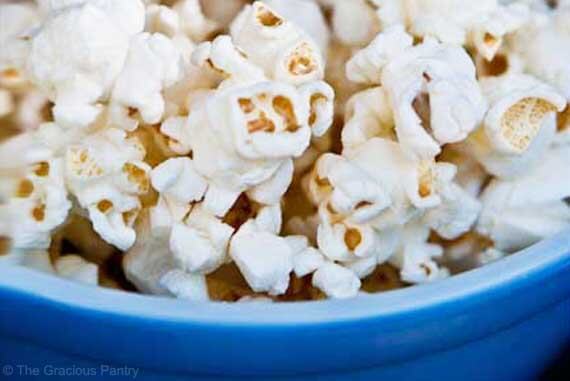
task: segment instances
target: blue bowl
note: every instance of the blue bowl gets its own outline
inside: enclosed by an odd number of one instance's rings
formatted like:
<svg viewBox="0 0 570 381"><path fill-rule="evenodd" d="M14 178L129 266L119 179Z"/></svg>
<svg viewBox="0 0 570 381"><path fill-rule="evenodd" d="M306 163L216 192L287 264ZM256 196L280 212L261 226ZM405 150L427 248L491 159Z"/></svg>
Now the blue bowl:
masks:
<svg viewBox="0 0 570 381"><path fill-rule="evenodd" d="M502 380L534 380L570 343L570 232L566 232L498 262L436 283L347 300L278 304L253 303L249 304L197 303L127 293L79 285L26 269L4 266L0 273L0 371L11 376L35 374L53 379L109 379L117 377L158 380L278 379L283 380Z"/></svg>

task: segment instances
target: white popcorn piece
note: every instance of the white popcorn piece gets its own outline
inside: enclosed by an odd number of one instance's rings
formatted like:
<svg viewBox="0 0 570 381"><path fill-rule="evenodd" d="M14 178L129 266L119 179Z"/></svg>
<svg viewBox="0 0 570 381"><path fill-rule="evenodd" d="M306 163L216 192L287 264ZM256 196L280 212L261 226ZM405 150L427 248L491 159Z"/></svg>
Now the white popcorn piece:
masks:
<svg viewBox="0 0 570 381"><path fill-rule="evenodd" d="M108 98L115 80L121 71L127 55L130 37L142 30L144 23L144 6L139 0L133 0L117 2L101 0L76 3L52 12L43 25L33 36L27 67L31 80L56 104L53 110L56 121L64 127L86 127L95 121L102 110L100 102Z"/></svg>
<svg viewBox="0 0 570 381"><path fill-rule="evenodd" d="M177 265L187 272L206 274L213 271L226 261L227 250L230 239L235 230L232 227L224 223L219 219L205 210L200 204L191 211L184 224L178 223L173 226L170 237L170 247Z"/></svg>
<svg viewBox="0 0 570 381"><path fill-rule="evenodd" d="M25 132L38 129L42 123L46 122L44 114L45 108L50 106L48 98L38 91L31 91L24 94L17 104L16 117L19 129Z"/></svg>
<svg viewBox="0 0 570 381"><path fill-rule="evenodd" d="M143 218L139 226L138 239L135 245L128 250L122 262L123 269L128 280L133 283L140 292L159 295L167 295L172 294L159 282L163 275L175 269L173 258L170 252L168 242L168 235L164 234L153 234L150 228L149 219Z"/></svg>
<svg viewBox="0 0 570 381"><path fill-rule="evenodd" d="M338 299L350 298L356 296L361 285L359 278L350 270L331 262L329 262L319 268L314 274L312 280L313 285L323 291L328 297Z"/></svg>
<svg viewBox="0 0 570 381"><path fill-rule="evenodd" d="M506 6L499 6L492 12L486 14L470 28L467 39L468 44L474 46L480 55L482 55L486 60L491 61L494 57L504 42L504 37L520 29L528 21L530 14L528 7L522 4L513 4Z"/></svg>
<svg viewBox="0 0 570 381"><path fill-rule="evenodd" d="M25 250L27 251L17 254L18 258L17 259L18 264L22 266L49 274L55 274L56 271L54 267L51 262L49 253L46 251L29 251ZM8 255L9 257L14 255Z"/></svg>
<svg viewBox="0 0 570 381"><path fill-rule="evenodd" d="M294 264L293 268L294 272L297 277L302 277L309 274L313 273L325 264L325 259L323 255L319 250L312 247L307 247L306 249L299 253L295 255L293 260Z"/></svg>
<svg viewBox="0 0 570 381"><path fill-rule="evenodd" d="M164 274L159 280L159 284L166 289L170 293L180 299L195 301L208 301L209 299L206 280L204 276L200 274L192 274L176 269L174 269Z"/></svg>
<svg viewBox="0 0 570 381"><path fill-rule="evenodd" d="M388 62L402 54L413 45L413 37L406 33L402 25L396 25L385 30L377 35L371 43L363 49L357 52L346 64L346 77L350 80L357 83L372 84L381 84L382 70Z"/></svg>
<svg viewBox="0 0 570 381"><path fill-rule="evenodd" d="M390 263L399 268L402 280L409 283L423 283L438 280L447 277L449 274L447 270L436 263L434 259L442 256L443 252L442 248L438 245L427 243L430 231L429 227L424 226L416 222L412 222L403 229L402 245L395 255L390 258Z"/></svg>
<svg viewBox="0 0 570 381"><path fill-rule="evenodd" d="M0 89L0 118L2 118L12 113L15 109L14 102L12 95L10 92L3 89Z"/></svg>
<svg viewBox="0 0 570 381"><path fill-rule="evenodd" d="M559 4L557 11L546 14L535 14L532 20L525 27L520 29L509 38L509 43L513 51L520 56L524 64L524 68L531 74L545 81L560 91L566 99L570 102L570 69L566 63L570 58L570 29L567 21L570 16L570 7Z"/></svg>
<svg viewBox="0 0 570 381"><path fill-rule="evenodd" d="M313 171L310 175L308 187L308 195L315 205L327 203L326 210L335 215L334 219L346 219L350 222L358 224L369 221L377 216L389 206L390 200L380 185L364 171L341 156L327 153L321 156L316 163Z"/></svg>
<svg viewBox="0 0 570 381"><path fill-rule="evenodd" d="M380 30L381 27L379 18L373 6L373 2L368 2L364 0L344 1L346 0L330 0L332 7L332 26L335 37L340 40L343 44L355 46L363 46L369 43Z"/></svg>
<svg viewBox="0 0 570 381"><path fill-rule="evenodd" d="M509 75L495 78L487 78L482 81L482 86L490 103L490 107L483 121L483 128L479 130L469 138L468 143L472 153L490 173L502 177L513 177L523 172L538 161L553 139L556 128L556 112L564 109L566 103L563 97L553 88L530 76L524 75Z"/></svg>
<svg viewBox="0 0 570 381"><path fill-rule="evenodd" d="M289 282L289 275L293 268L293 252L285 239L270 232L260 230L256 223L250 220L240 227L238 231L233 237L230 243L230 255L242 273L250 287L256 292L267 292L271 295L278 295L286 292Z"/></svg>
<svg viewBox="0 0 570 381"><path fill-rule="evenodd" d="M240 47L251 61L263 69L268 78L297 85L308 82L322 79L324 74L324 62L319 48L314 41L297 26L286 20L264 3L257 1L250 6L246 6L233 22L230 27L230 33L236 45Z"/></svg>
<svg viewBox="0 0 570 381"><path fill-rule="evenodd" d="M192 61L195 65L212 69L224 79L220 87L229 87L233 85L249 82L253 83L265 80L267 79L262 69L250 62L244 53L235 46L232 41L230 36L224 35L216 37L212 42L205 42L199 45L192 54Z"/></svg>
<svg viewBox="0 0 570 381"><path fill-rule="evenodd" d="M188 155L191 151L191 146L187 134L185 126L186 126L186 117L169 117L164 120L160 127L160 133L167 137L168 148L178 155Z"/></svg>
<svg viewBox="0 0 570 381"><path fill-rule="evenodd" d="M111 103L109 111L111 120L115 126L130 131L136 129L138 122L137 114L144 123L155 124L162 120L165 109L165 102L161 92L182 78L183 72L183 61L180 53L170 39L159 33L153 34L141 33L131 39L127 56L122 70L118 76L111 97Z"/></svg>
<svg viewBox="0 0 570 381"><path fill-rule="evenodd" d="M7 3L5 2L0 5L0 24L3 26L0 29L0 45L2 48L0 51L0 86L12 90L19 90L26 86L27 80L24 72L25 64L30 48L30 43L28 40L33 28L38 24L39 20L38 9L31 3Z"/></svg>
<svg viewBox="0 0 570 381"><path fill-rule="evenodd" d="M345 118L345 124L343 128L341 137L344 153L357 148L373 137L380 137L396 141L394 117L386 93L382 87L373 87L362 91L351 97L346 105Z"/></svg>
<svg viewBox="0 0 570 381"><path fill-rule="evenodd" d="M451 45L438 43L430 39L407 50L384 67L381 80L393 110L398 140L410 153L424 159L431 159L440 152L440 145L461 141L480 123L486 109L486 103L475 77L475 68L473 62L463 48Z"/></svg>
<svg viewBox="0 0 570 381"><path fill-rule="evenodd" d="M180 27L183 33L190 37L194 41L199 42L204 40L216 30L220 26L215 22L207 18L202 11L202 6L199 0L182 0L175 3L171 10L177 13L180 23Z"/></svg>
<svg viewBox="0 0 570 381"><path fill-rule="evenodd" d="M201 3L202 9L205 16L221 25L229 25L235 17L248 2L247 0L209 0Z"/></svg>
<svg viewBox="0 0 570 381"><path fill-rule="evenodd" d="M303 85L299 88L302 97L305 98L305 104L309 105L310 109L307 124L311 130L314 137L321 137L327 132L333 121L334 115L334 90L325 82L320 81L316 82L310 82Z"/></svg>
<svg viewBox="0 0 570 381"><path fill-rule="evenodd" d="M12 241L12 246L17 249L42 249L50 246L52 231L64 222L71 207L71 203L68 199L64 183L62 163L61 159L48 159L30 165L26 172L13 178L4 178L2 188L6 187L9 192L0 207L0 222L7 228L5 233Z"/></svg>
<svg viewBox="0 0 570 381"><path fill-rule="evenodd" d="M151 175L151 183L154 189L158 191L162 196L172 202L180 204L188 204L200 200L204 195L208 185L204 178L196 171L193 161L187 157L170 158L163 162L153 169Z"/></svg>
<svg viewBox="0 0 570 381"><path fill-rule="evenodd" d="M323 56L327 51L330 38L330 33L324 16L320 8L316 2L312 0L264 0L263 2L280 15L287 20L293 23L299 27L316 42L319 47Z"/></svg>
<svg viewBox="0 0 570 381"><path fill-rule="evenodd" d="M455 173L455 167L447 163L437 163L432 160L418 160L407 155L398 143L389 140L378 138L372 138L358 149L348 154L347 158L379 183L391 200L390 210L373 222L377 226L387 227L394 224L400 225L405 223L415 214L420 211L435 207L441 203L441 191L443 184L450 183Z"/></svg>
<svg viewBox="0 0 570 381"><path fill-rule="evenodd" d="M138 196L147 193L150 188L150 167L142 161L145 155L145 151L137 138L127 138L125 132L117 129L107 129L99 133L88 136L79 143L73 144L67 148L65 156L65 169L66 183L71 193L75 195L80 205L88 210L95 229L105 240L123 250L128 249L134 242L136 236L132 226L141 208Z"/></svg>
<svg viewBox="0 0 570 381"><path fill-rule="evenodd" d="M203 204L204 208L215 215L219 217L223 217L227 213L238 198L241 192L230 190L225 188L210 184L206 193L204 197Z"/></svg>
<svg viewBox="0 0 570 381"><path fill-rule="evenodd" d="M284 195L292 181L294 168L293 161L289 159L284 161L281 165L269 179L253 187L246 192L249 198L259 203L269 205L278 204L282 197Z"/></svg>
<svg viewBox="0 0 570 381"><path fill-rule="evenodd" d="M506 253L503 252L494 248L489 248L477 254L475 259L477 267L478 266L483 266L490 263L495 262L505 257Z"/></svg>
<svg viewBox="0 0 570 381"><path fill-rule="evenodd" d="M160 33L172 38L180 31L180 24L179 15L172 9L164 5L152 4L146 7L145 26L145 31L152 33Z"/></svg>
<svg viewBox="0 0 570 381"><path fill-rule="evenodd" d="M54 267L58 276L78 282L91 285L98 285L98 265L89 262L77 255L65 255L57 259L54 264Z"/></svg>
<svg viewBox="0 0 570 381"><path fill-rule="evenodd" d="M442 203L436 207L427 211L423 219L428 226L438 233L438 235L446 239L454 239L469 231L476 221L479 215L481 208L481 204L476 198L464 191L461 187L454 183L448 183L443 186L441 192Z"/></svg>
<svg viewBox="0 0 570 381"><path fill-rule="evenodd" d="M567 165L570 158L570 146L561 146L550 149L536 167L524 175L512 180L506 180L496 179L491 182L482 195L481 200L483 207L477 227L477 231L491 239L498 250L509 252L514 252L562 230L570 223L570 208L563 200L570 196L570 179L562 174L567 172Z"/></svg>

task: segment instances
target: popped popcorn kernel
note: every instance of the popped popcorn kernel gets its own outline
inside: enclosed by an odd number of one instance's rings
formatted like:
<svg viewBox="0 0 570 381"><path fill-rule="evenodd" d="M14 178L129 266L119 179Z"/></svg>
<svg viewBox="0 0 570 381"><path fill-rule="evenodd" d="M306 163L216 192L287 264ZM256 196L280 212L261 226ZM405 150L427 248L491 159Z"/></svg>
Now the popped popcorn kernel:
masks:
<svg viewBox="0 0 570 381"><path fill-rule="evenodd" d="M42 0L0 6L0 124L8 140L0 142L0 254L22 265L85 284L202 302L211 300L247 303L264 303L347 298L437 281L498 260L570 226L568 163L570 159L570 9L567 2L465 0L167 0Z"/></svg>
<svg viewBox="0 0 570 381"><path fill-rule="evenodd" d="M544 116L557 110L555 106L543 100L534 98L525 98L509 108L504 114L502 118L501 128L503 136L516 149L521 152L527 149L531 141L537 134L542 122Z"/></svg>

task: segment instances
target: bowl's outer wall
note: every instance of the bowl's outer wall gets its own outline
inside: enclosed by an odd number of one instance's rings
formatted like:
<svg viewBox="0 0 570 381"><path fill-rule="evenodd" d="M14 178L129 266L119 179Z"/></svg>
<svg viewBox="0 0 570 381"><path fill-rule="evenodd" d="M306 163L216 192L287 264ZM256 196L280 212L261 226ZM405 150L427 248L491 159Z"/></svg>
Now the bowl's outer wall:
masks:
<svg viewBox="0 0 570 381"><path fill-rule="evenodd" d="M533 379L570 341L570 238L566 237L555 246L559 252L551 263L537 265L537 270L527 270L472 294L438 299L437 303L418 304L417 308L394 309L391 313L366 314L358 318L286 323L282 321L255 323L213 321L158 319L117 313L55 302L48 298L13 287L0 287L0 364L15 364L35 361L39 364L113 364L142 368L138 378L156 379L159 372L183 374L185 379L205 379L235 377L268 379L277 375L289 379L313 379L309 375L320 374L319 379L422 380L516 380ZM490 271L508 271L510 263L540 257L540 250L551 250L552 246L540 245L532 252L506 259L504 263L455 277L435 287L454 286ZM379 301L391 301L401 294L420 298L430 287L388 293ZM328 308L333 315L341 302L344 309L359 305L354 301L315 303L321 313ZM293 311L304 311L304 306L290 306ZM267 306L278 311L286 308ZM307 312L315 307L307 303Z"/></svg>

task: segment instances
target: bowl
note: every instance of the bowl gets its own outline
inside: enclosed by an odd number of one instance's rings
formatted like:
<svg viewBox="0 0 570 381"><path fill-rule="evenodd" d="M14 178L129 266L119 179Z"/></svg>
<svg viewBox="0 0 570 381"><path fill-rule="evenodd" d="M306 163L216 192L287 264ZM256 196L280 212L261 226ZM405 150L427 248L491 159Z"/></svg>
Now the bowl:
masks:
<svg viewBox="0 0 570 381"><path fill-rule="evenodd" d="M568 231L490 265L430 284L345 300L291 303L198 303L128 293L76 284L28 269L6 265L0 269L0 366L4 375L19 375L27 371L57 379L82 379L88 372L91 379L108 379L112 376L150 380L315 380L534 380L570 343L570 235Z"/></svg>

